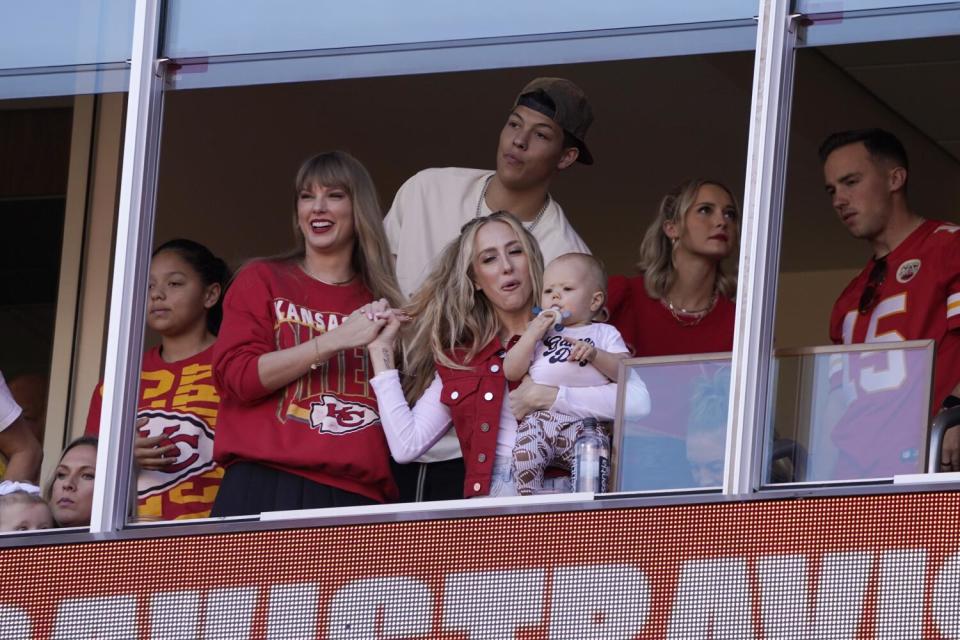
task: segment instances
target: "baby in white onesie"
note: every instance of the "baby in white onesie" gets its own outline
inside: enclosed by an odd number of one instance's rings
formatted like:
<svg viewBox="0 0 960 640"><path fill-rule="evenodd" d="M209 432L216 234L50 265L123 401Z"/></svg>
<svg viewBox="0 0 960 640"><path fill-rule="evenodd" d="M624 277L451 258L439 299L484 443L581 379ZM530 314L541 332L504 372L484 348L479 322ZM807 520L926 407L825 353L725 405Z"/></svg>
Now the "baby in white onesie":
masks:
<svg viewBox="0 0 960 640"><path fill-rule="evenodd" d="M528 372L535 383L560 387L577 387L598 386L616 380L620 360L629 356L628 349L617 329L610 325L592 321L604 310L606 277L599 261L589 254L569 253L556 258L546 267L541 302L542 311L529 325L525 332L504 357L504 374L509 381L520 381ZM544 471L550 464L568 469L572 466L573 446L582 429L582 421L572 416L541 410L527 415L519 424L513 454L514 477L519 495L533 495L542 489Z"/></svg>

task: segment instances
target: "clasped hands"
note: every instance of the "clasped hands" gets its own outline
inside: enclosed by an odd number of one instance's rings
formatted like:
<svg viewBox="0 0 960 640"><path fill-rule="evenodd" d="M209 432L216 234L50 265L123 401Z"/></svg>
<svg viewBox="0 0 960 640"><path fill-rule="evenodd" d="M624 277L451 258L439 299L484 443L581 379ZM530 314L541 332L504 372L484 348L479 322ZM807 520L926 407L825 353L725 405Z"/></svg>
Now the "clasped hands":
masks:
<svg viewBox="0 0 960 640"><path fill-rule="evenodd" d="M411 319L402 309L392 308L384 297L364 305L351 314L344 326L354 325L359 337L363 338L358 346L366 346L370 347L379 346L393 348L398 333L401 326Z"/></svg>

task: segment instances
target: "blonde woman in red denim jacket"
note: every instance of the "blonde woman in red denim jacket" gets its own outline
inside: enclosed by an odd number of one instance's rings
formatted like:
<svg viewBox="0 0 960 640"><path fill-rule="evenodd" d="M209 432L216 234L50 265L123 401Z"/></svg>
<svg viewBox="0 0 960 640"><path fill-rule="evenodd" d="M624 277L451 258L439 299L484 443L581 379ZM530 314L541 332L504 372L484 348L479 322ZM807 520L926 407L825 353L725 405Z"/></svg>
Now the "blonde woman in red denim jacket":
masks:
<svg viewBox="0 0 960 640"><path fill-rule="evenodd" d="M452 422L461 445L466 467L464 497L517 495L511 471L511 454L516 437L517 419L536 409L547 409L581 417L614 418L616 391L615 382L597 387L561 388L538 385L527 380L510 391L502 369L502 359L515 337L522 334L531 318L535 291L538 295L542 285L543 260L535 239L517 219L505 211L465 224L459 237L446 247L421 289L414 296L406 313L412 323L403 388L394 361L395 343L404 315L398 311L385 311L390 320L368 347L375 375L371 380L392 455L400 463L415 459L445 433ZM417 398L412 410L407 398Z"/></svg>

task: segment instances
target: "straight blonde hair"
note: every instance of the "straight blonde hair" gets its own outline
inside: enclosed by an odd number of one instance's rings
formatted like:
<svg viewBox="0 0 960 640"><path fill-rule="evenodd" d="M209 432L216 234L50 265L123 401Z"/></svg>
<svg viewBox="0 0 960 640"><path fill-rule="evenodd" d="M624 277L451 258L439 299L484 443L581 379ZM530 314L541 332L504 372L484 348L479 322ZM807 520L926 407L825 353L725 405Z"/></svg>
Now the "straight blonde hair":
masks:
<svg viewBox="0 0 960 640"><path fill-rule="evenodd" d="M679 184L664 196L659 205L656 218L647 229L640 247L640 260L636 266L643 275L645 288L650 297L658 300L664 298L674 283L676 276L673 260L673 242L666 234L663 228L666 222L672 222L679 229L684 228L686 212L695 203L700 188L706 185L714 185L724 190L729 196L737 213L733 226L731 255L737 255L739 240L739 223L740 211L736 199L730 190L720 182L707 179L690 179ZM737 279L734 267L731 273L726 273L721 260L716 267L716 290L725 297L731 299L736 297Z"/></svg>
<svg viewBox="0 0 960 640"><path fill-rule="evenodd" d="M542 290L543 258L535 237L510 212L498 211L488 216L473 219L462 227L460 235L445 247L423 284L413 296L406 310L412 319L411 331L406 342L404 388L408 401L416 401L433 379L436 363L455 369L469 369L452 357L455 350L466 350L462 362L469 363L503 328L495 308L483 292L475 288L473 263L475 256L475 241L477 233L484 225L495 222L505 223L514 231L527 258L532 297Z"/></svg>
<svg viewBox="0 0 960 640"><path fill-rule="evenodd" d="M373 181L365 167L354 157L344 151L331 151L318 154L304 161L297 172L295 182L292 224L298 246L294 250L275 259L285 261L299 261L305 257L306 241L299 226L297 212L297 201L301 192L315 185L343 189L350 196L356 237L351 259L353 267L375 299L386 298L392 307L399 308L404 301L395 273L394 262L383 226L383 215Z"/></svg>

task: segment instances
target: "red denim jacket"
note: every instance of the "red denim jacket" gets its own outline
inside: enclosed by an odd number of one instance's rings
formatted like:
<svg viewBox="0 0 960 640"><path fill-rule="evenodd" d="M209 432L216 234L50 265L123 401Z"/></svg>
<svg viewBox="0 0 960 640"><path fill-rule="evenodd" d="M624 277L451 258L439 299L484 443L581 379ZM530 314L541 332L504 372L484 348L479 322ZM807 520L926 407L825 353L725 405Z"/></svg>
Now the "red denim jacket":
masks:
<svg viewBox="0 0 960 640"><path fill-rule="evenodd" d="M466 470L464 489L464 497L489 495L491 475L496 455L496 446L500 423L500 415L506 387L503 369L503 360L506 350L499 339L494 339L473 358L466 370L448 368L438 363L436 367L442 381L441 400L450 409L454 426L462 449ZM455 362L463 363L467 352L458 349L450 355Z"/></svg>

